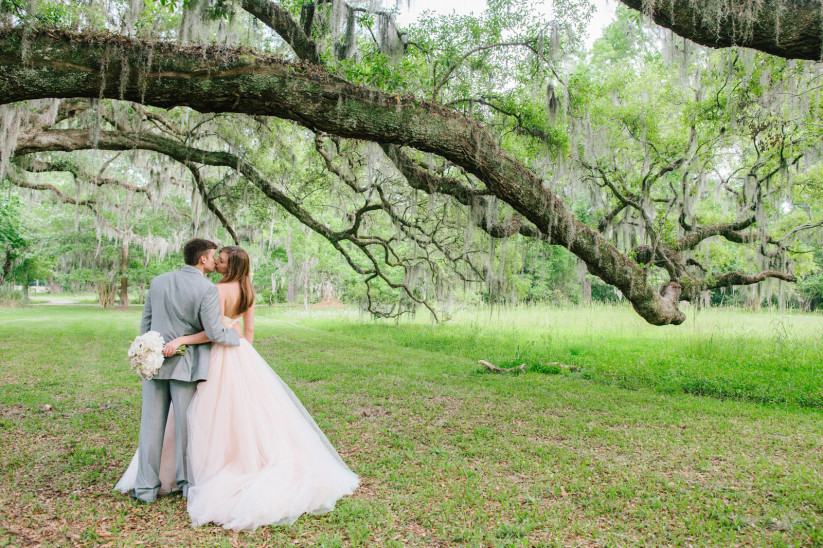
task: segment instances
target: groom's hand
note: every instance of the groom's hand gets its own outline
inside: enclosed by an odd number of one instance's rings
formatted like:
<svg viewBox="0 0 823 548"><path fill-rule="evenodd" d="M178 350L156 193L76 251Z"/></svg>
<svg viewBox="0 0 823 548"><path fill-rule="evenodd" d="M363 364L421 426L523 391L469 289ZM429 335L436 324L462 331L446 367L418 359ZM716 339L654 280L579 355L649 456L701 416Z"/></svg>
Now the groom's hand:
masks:
<svg viewBox="0 0 823 548"><path fill-rule="evenodd" d="M235 323L232 327L238 334L240 338L243 338L243 332L239 324L240 323Z"/></svg>

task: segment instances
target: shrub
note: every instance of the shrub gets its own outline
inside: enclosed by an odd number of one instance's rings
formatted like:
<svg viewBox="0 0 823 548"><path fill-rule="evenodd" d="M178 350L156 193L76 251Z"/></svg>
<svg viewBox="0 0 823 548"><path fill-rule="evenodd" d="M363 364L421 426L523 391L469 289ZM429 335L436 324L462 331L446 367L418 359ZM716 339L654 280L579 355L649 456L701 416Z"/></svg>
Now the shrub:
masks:
<svg viewBox="0 0 823 548"><path fill-rule="evenodd" d="M13 286L6 285L4 286L0 286L0 306L7 307L22 307L28 305L28 300L25 292L20 289L17 289Z"/></svg>

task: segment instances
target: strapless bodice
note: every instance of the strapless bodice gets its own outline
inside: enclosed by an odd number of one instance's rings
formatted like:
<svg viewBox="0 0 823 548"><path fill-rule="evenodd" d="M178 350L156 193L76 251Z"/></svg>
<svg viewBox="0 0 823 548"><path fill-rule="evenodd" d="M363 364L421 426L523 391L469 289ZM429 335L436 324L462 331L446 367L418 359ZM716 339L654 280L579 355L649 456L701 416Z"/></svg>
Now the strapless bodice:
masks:
<svg viewBox="0 0 823 548"><path fill-rule="evenodd" d="M242 317L232 318L234 319L227 317L229 316L222 316L222 324L226 327L231 328L240 321Z"/></svg>

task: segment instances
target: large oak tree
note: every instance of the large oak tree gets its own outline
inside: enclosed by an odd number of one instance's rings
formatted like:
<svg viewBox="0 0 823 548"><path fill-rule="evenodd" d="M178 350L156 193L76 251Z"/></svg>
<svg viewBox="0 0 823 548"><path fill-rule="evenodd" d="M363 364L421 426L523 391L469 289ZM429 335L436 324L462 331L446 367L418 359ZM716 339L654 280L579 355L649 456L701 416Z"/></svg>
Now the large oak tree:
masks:
<svg viewBox="0 0 823 548"><path fill-rule="evenodd" d="M677 308L681 298L692 299L706 289L758 283L770 277L793 281L791 274L772 270L750 273L737 271L703 278L685 270L686 257L662 245L642 246L630 254L620 251L606 236L575 217L545 180L504 147L497 132L456 110L409 96L354 85L324 68L322 50L304 19L302 26L282 5L265 0L240 2L241 7L278 33L303 61L294 62L245 50L141 40L124 36L8 27L0 33L0 101L7 103L44 98L109 98L167 109L184 106L203 112L229 112L289 119L317 133L380 143L385 153L413 188L454 197L457 202L468 206L491 195L503 201L518 214L505 227L483 222L492 238L517 233L566 247L584 262L591 273L619 289L644 319L657 325L682 323L686 316ZM349 238L356 243L359 219L369 211L363 208L347 231L334 231L302 215L298 204L293 204L240 157L178 146L146 135L86 135L45 128L21 137L14 155L95 147L118 149L133 147L159 151L183 162L218 165L232 165L263 192L334 244ZM671 23L673 29L709 46L742 43L780 54L769 35L775 27L748 25L745 35L716 32L716 37ZM483 193L474 192L460 181L431 170L412 158L417 151L432 153L467 172L483 185ZM717 235L742 242L752 219L701 227L683 226L695 242ZM666 3L667 9L652 10L651 16L662 24L680 21L672 13L687 13L690 7ZM656 288L649 273L650 264L666 269L669 279ZM623 208L630 204L631 196L623 196ZM794 24L798 28L806 26L805 19Z"/></svg>

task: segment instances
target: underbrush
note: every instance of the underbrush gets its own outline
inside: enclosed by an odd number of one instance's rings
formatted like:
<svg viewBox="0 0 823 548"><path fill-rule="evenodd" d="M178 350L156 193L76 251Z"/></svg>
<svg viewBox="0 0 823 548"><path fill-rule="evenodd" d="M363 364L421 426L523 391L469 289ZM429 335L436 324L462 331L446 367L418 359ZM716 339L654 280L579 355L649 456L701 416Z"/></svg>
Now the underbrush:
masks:
<svg viewBox="0 0 823 548"><path fill-rule="evenodd" d="M0 286L0 307L7 307L12 308L23 307L28 304L28 299L23 291L9 286Z"/></svg>

